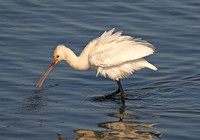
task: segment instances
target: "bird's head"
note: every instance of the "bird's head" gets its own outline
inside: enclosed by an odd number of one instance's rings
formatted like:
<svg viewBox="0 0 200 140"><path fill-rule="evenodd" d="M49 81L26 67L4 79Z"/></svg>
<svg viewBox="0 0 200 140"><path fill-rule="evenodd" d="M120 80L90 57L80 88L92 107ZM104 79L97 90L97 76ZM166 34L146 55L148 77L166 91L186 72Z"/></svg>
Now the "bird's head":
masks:
<svg viewBox="0 0 200 140"><path fill-rule="evenodd" d="M63 45L58 45L54 51L54 55L52 56L54 56L54 60L60 62L58 61L65 60L65 53L68 48Z"/></svg>
<svg viewBox="0 0 200 140"><path fill-rule="evenodd" d="M36 87L39 87L39 89L42 85L44 81L50 72L56 64L60 61L65 59L64 51L65 53L66 51L66 49L69 49L64 46L65 45L58 45L54 51L54 56L53 54L54 58L50 66L46 71L40 80L37 82Z"/></svg>

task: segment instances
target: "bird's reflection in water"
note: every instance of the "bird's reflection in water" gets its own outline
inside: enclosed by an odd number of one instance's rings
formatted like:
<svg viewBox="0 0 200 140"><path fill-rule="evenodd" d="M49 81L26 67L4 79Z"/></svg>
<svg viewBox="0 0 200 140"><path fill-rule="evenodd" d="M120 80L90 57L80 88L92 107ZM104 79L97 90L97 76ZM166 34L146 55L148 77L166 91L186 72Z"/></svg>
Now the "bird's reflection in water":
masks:
<svg viewBox="0 0 200 140"><path fill-rule="evenodd" d="M124 114L125 109L125 105L121 105L123 106L119 109L119 113L113 114L115 113L108 114L108 116L117 118L120 120L116 121L108 122L103 122L98 124L98 127L108 129L105 131L82 130L75 130L75 133L79 134L77 135L79 136L70 137L77 140L132 140L130 139L139 140L151 140L152 138L153 137L162 138L162 134L153 132L149 130L153 128L154 124L149 123L145 123L133 121L130 121L131 120L135 120L140 119L140 118L134 115L126 114ZM57 135L58 139L59 140L66 140L69 138L65 138L61 136L62 135L51 130L48 130L43 124L43 120L40 120L40 127L44 130ZM128 119L129 121L125 121L125 119Z"/></svg>
<svg viewBox="0 0 200 140"><path fill-rule="evenodd" d="M107 122L99 123L98 126L99 127L111 130L109 131L101 131L83 130L76 130L75 132L80 135L73 137L74 139L81 140L102 140L100 139L105 140L103 139L110 140L123 140L127 139L127 140L131 139L138 140L148 140L152 139L153 135L155 137L161 138L162 136L162 134L156 133L149 130L145 130L146 127L146 129L153 128L153 127L154 124L137 122L131 121L124 121L124 119L138 119L138 117L133 115L125 114L123 114L125 107L126 106L122 106L122 107L119 114L109 114L107 115L111 117L115 117L119 118L119 121ZM140 128L145 128L143 129L138 129Z"/></svg>

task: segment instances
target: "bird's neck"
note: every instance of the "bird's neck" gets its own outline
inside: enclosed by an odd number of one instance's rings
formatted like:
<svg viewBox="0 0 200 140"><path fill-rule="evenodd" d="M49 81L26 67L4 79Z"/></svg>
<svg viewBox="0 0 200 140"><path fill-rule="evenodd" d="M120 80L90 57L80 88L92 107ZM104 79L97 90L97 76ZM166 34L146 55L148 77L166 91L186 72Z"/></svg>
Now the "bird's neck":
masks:
<svg viewBox="0 0 200 140"><path fill-rule="evenodd" d="M76 56L76 55L72 50L68 48L66 51L68 51L64 54L66 54L65 57L65 59L70 66L75 69L80 70L88 70L89 68L88 58L88 54L83 52L82 52L80 56Z"/></svg>

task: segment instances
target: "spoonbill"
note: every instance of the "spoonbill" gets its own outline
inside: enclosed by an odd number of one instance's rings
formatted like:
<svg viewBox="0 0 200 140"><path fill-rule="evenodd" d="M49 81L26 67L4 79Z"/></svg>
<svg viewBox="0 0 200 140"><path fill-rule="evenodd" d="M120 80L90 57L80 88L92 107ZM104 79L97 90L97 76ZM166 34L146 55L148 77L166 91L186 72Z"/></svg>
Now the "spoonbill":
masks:
<svg viewBox="0 0 200 140"><path fill-rule="evenodd" d="M125 94L119 79L125 78L132 74L135 71L139 70L143 68L148 68L154 70L158 70L155 66L146 61L143 57L153 54L155 51L155 47L151 44L146 41L142 40L139 38L134 38L130 36L125 36L120 32L113 33L115 29L113 29L106 31L99 37L89 42L80 55L78 56L70 49L63 45L58 45L54 51L54 58L50 66L39 81L37 82L36 87L41 87L45 79L48 75L54 66L60 61L64 60L73 68L79 70L85 70L92 69L97 72L97 76L100 74L105 77L109 77L111 79L116 81L118 86L117 90L111 94L105 97L110 97L117 94L117 93L121 93L121 98L123 102L125 98Z"/></svg>

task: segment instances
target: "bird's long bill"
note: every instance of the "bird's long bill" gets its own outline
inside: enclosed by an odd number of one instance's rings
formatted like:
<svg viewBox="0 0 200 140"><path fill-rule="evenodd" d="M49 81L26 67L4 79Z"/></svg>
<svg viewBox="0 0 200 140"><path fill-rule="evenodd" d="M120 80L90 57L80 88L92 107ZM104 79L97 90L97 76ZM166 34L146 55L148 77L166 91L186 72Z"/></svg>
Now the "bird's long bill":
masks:
<svg viewBox="0 0 200 140"><path fill-rule="evenodd" d="M46 71L39 81L38 82L37 81L36 88L39 87L39 89L42 85L44 81L50 72L53 68L58 62L58 61L55 57L54 60L53 60L51 65L50 66Z"/></svg>

